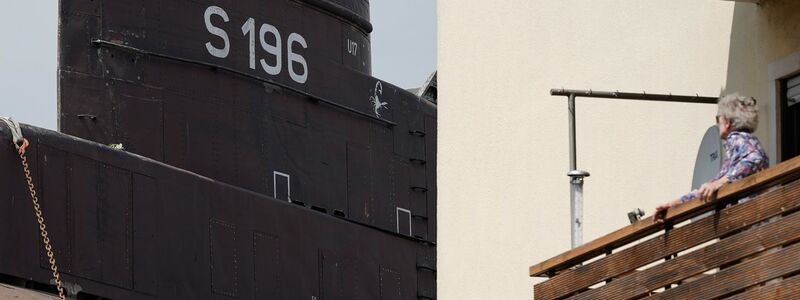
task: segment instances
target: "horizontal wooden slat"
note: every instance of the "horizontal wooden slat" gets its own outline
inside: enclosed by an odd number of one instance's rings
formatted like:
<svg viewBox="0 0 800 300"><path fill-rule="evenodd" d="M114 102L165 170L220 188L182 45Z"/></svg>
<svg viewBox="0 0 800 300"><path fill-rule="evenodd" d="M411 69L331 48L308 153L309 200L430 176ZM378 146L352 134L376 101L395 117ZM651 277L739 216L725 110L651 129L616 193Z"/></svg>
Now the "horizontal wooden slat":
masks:
<svg viewBox="0 0 800 300"><path fill-rule="evenodd" d="M765 249L787 244L800 240L800 212L784 217L777 221L756 227L735 235L728 237L706 247L664 262L660 264L613 281L603 286L577 295L568 299L628 299L642 296L653 290L720 266L754 254Z"/></svg>
<svg viewBox="0 0 800 300"><path fill-rule="evenodd" d="M529 268L529 276L547 276L551 273L571 267L595 256L602 254L606 251L632 242L663 229L664 224L653 222L649 217L632 224L576 248L546 260ZM750 176L740 181L725 186L718 191L718 200L709 202L693 201L669 210L665 218L665 223L678 222L713 208L721 201L726 201L772 185L788 182L793 180L800 176L800 155L768 169Z"/></svg>
<svg viewBox="0 0 800 300"><path fill-rule="evenodd" d="M670 289L658 294L645 298L649 300L670 299L691 299L695 300L712 299L717 299L774 278L800 271L800 244L796 244L783 249L758 257L723 270L717 273L707 276L696 281L680 285L676 288ZM796 300L800 295L794 295ZM764 298L749 298L760 300Z"/></svg>
<svg viewBox="0 0 800 300"><path fill-rule="evenodd" d="M747 291L725 299L728 300L746 300L757 299L761 300L784 299L797 299L798 295L800 295L800 276L793 276L776 283L751 289Z"/></svg>
<svg viewBox="0 0 800 300"><path fill-rule="evenodd" d="M534 295L536 300L547 300L561 297L658 260L667 256L721 236L725 235L773 216L794 211L800 209L800 181L796 181L776 190L763 194L748 202L721 210L717 216L705 218L682 227L669 231L668 235L663 235L646 241L575 269L566 270L560 274L534 287Z"/></svg>

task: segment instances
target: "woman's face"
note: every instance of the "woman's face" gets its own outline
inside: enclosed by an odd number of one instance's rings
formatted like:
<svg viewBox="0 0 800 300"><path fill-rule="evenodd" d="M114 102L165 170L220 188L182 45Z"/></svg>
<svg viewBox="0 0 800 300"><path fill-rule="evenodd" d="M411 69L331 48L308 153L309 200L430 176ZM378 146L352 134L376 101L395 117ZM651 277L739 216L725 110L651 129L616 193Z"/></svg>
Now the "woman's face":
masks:
<svg viewBox="0 0 800 300"><path fill-rule="evenodd" d="M721 116L717 116L717 125L719 129L721 139L726 139L731 130L731 126L730 122L726 118Z"/></svg>

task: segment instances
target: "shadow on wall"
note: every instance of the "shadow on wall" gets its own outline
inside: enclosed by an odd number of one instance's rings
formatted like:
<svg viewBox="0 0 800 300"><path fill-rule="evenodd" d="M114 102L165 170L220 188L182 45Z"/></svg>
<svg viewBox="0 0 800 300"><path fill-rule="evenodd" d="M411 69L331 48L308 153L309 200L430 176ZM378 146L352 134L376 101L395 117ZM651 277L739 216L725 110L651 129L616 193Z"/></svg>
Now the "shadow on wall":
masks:
<svg viewBox="0 0 800 300"><path fill-rule="evenodd" d="M757 97L766 95L766 91L758 91L758 85L757 46L754 44L759 40L758 29L758 15L760 9L757 4L737 2L734 7L731 29L728 56L728 63L726 83L720 95L737 92Z"/></svg>
<svg viewBox="0 0 800 300"><path fill-rule="evenodd" d="M775 108L779 105L773 90L776 86L774 74L769 74L770 65L800 51L800 1L792 0L762 0L762 4L758 5L751 3L739 2L735 3L730 36L728 67L726 85L723 90L723 94L738 92L752 96L759 100L760 122L756 135L764 141L773 164L779 162L776 136L780 134L779 110Z"/></svg>
<svg viewBox="0 0 800 300"><path fill-rule="evenodd" d="M746 95L752 96L759 100L759 115L760 123L755 134L763 141L766 148L771 148L775 145L770 142L770 125L768 121L772 118L769 114L769 90L766 81L766 65L760 57L769 45L764 44L765 40L761 30L765 4L760 5L744 2L735 2L731 27L726 81L720 95L737 92ZM770 154L774 153L767 149Z"/></svg>

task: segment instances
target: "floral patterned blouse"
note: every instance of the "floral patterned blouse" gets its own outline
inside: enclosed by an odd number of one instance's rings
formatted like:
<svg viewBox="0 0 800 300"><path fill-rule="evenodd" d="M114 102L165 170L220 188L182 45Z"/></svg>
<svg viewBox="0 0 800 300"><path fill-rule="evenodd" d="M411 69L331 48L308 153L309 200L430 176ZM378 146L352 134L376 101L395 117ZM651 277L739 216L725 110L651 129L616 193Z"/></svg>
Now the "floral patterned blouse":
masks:
<svg viewBox="0 0 800 300"><path fill-rule="evenodd" d="M769 160L757 137L750 133L736 131L730 133L726 139L724 146L727 156L722 165L720 172L710 181L716 181L724 176L728 178L729 182L734 182L742 179L766 168L769 166ZM697 189L681 197L680 200L682 203L698 198Z"/></svg>

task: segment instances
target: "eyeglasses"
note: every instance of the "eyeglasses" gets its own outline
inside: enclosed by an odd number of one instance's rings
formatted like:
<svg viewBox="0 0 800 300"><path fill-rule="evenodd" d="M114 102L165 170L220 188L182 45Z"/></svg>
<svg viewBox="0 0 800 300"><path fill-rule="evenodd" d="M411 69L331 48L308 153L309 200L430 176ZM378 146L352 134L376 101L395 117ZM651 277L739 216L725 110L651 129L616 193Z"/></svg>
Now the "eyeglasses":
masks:
<svg viewBox="0 0 800 300"><path fill-rule="evenodd" d="M720 116L718 115L715 116L716 124L719 124L720 120Z"/></svg>

